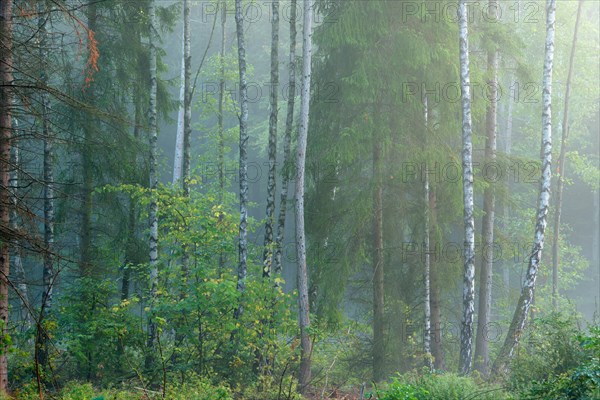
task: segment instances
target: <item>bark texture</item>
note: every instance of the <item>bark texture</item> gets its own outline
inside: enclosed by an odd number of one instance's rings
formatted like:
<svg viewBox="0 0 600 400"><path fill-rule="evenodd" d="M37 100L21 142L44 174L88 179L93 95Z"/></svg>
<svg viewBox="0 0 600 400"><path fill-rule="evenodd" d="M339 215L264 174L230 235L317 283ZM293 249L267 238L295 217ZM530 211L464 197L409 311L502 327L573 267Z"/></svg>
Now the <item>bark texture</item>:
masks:
<svg viewBox="0 0 600 400"><path fill-rule="evenodd" d="M246 74L247 68L243 16L242 0L235 0L235 14L238 49L240 100L239 131L239 159L240 201L239 248L239 258L237 286L238 292L242 293L245 291L247 270L247 222L248 212L247 208L248 198L247 150L248 138L247 124L248 113L247 79ZM241 301L235 313L236 319L242 314L243 309Z"/></svg>
<svg viewBox="0 0 600 400"><path fill-rule="evenodd" d="M277 127L278 117L279 64L278 56L279 36L279 0L272 1L272 11L271 15L272 21L271 60L270 112L269 121L268 166L269 166L267 188L267 200L265 230L263 261L263 277L270 278L272 270L273 244L273 230L275 210L276 180Z"/></svg>
<svg viewBox="0 0 600 400"><path fill-rule="evenodd" d="M12 88L13 80L12 57L12 1L1 1L0 6L0 61L0 108L0 186L8 189L10 174L10 156L12 137ZM9 313L8 290L8 279L10 267L9 253L10 241L2 240L0 244L0 338L4 338L7 333L7 329ZM0 395L8 392L8 362L7 358L8 346L1 340L0 355ZM8 227L10 222L9 204L10 204L9 194L7 190L0 190L0 222L4 227Z"/></svg>
<svg viewBox="0 0 600 400"><path fill-rule="evenodd" d="M149 33L149 59L150 87L148 120L150 145L149 164L149 187L151 191L151 197L149 209L149 224L150 228L149 243L149 252L150 274L149 278L150 288L150 308L148 320L147 345L148 351L145 362L147 368L151 368L153 364L154 360L153 348L157 333L157 327L153 317L153 308L157 290L158 282L158 205L156 196L156 192L158 183L157 164L157 107L156 103L157 89L157 52L156 47L158 40L157 34L155 1L153 0L149 3L150 32Z"/></svg>
<svg viewBox="0 0 600 400"><path fill-rule="evenodd" d="M464 269L463 292L463 313L461 327L461 336L459 366L459 372L464 375L470 374L472 363L472 345L474 302L474 258L475 254L474 247L474 215L472 155L472 135L470 77L469 66L468 23L466 0L459 0L459 38L460 60L460 70L462 97L462 134L463 142L462 157L463 179L463 211L465 240L464 245Z"/></svg>
<svg viewBox="0 0 600 400"><path fill-rule="evenodd" d="M556 0L546 0L546 33L545 56L543 76L543 89L542 136L542 173L536 219L534 242L529 261L525 279L514 315L505 340L494 363L492 372L496 374L505 372L523 333L528 314L532 304L536 280L543 248L549 205L551 182L552 145L551 128L551 104L555 30L556 8Z"/></svg>
<svg viewBox="0 0 600 400"><path fill-rule="evenodd" d="M312 342L309 335L310 319L308 284L308 270L306 260L306 245L304 219L304 190L306 154L309 120L309 116L311 73L312 41L312 24L313 0L304 0L303 51L302 82L300 118L300 124L296 162L296 186L295 190L296 206L296 221L297 269L299 313L298 312L301 340L301 358L299 370L299 384L301 393L305 394L311 379L311 366Z"/></svg>

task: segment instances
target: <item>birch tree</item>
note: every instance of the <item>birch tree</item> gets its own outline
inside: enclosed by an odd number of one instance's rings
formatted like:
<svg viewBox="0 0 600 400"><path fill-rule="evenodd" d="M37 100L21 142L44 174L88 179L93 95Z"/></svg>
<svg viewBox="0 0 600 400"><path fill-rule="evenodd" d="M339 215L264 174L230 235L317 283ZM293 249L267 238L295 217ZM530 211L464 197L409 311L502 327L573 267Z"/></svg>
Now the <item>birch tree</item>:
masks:
<svg viewBox="0 0 600 400"><path fill-rule="evenodd" d="M290 31L289 63L288 66L289 79L288 86L288 97L286 121L283 148L283 168L282 185L280 197L280 208L278 216L278 223L274 254L274 269L276 273L281 273L282 267L282 245L284 238L288 196L288 186L290 178L291 160L291 143L294 117L296 74L296 38L297 34L296 27L296 10L297 0L291 0L289 21Z"/></svg>
<svg viewBox="0 0 600 400"><path fill-rule="evenodd" d="M277 142L278 104L279 76L279 62L278 57L279 35L279 0L272 1L272 12L271 16L272 22L271 55L270 109L269 122L268 157L268 163L269 169L268 174L266 215L264 245L263 260L263 277L267 278L271 277L273 251L273 231L275 208L276 182L276 164Z"/></svg>
<svg viewBox="0 0 600 400"><path fill-rule="evenodd" d="M182 28L182 44L181 48L182 54L181 60L180 79L179 104L178 113L174 160L172 183L175 184L182 179L182 175L184 144L184 118L185 108L184 104L185 100L185 16L184 18L184 24Z"/></svg>
<svg viewBox="0 0 600 400"><path fill-rule="evenodd" d="M558 178L557 182L556 203L554 218L552 249L552 300L553 308L557 309L558 285L559 278L558 276L560 228L563 198L563 193L565 177L565 160L567 148L567 143L569 131L569 102L571 90L571 84L574 67L574 61L583 0L579 0L569 63L568 75L566 84L562 124L561 145L559 157L557 171Z"/></svg>
<svg viewBox="0 0 600 400"><path fill-rule="evenodd" d="M12 42L13 36L12 13L12 1L2 1L0 5L0 61L0 110L0 185L4 188L8 188L10 175L10 156L12 137L12 99L13 67ZM8 343L4 340L8 333L8 321L9 313L8 288L9 284L8 280L10 267L9 252L10 243L4 237L0 244L0 338L4 339L0 342L0 394L6 394L8 389ZM8 190L0 190L0 222L3 227L8 227L10 214L8 206L10 202Z"/></svg>
<svg viewBox="0 0 600 400"><path fill-rule="evenodd" d="M556 0L546 0L546 34L542 100L543 100L542 125L542 171L536 219L533 247L530 256L526 275L519 299L505 340L494 363L492 371L495 374L505 372L523 333L528 314L532 303L536 280L543 248L549 205L551 181L552 141L551 131L552 125L552 114L551 105L553 65L556 11Z"/></svg>
<svg viewBox="0 0 600 400"><path fill-rule="evenodd" d="M425 172L424 183L424 250L425 257L424 262L424 290L425 294L424 305L424 327L423 348L425 359L425 364L430 370L433 366L431 360L432 359L431 348L431 302L430 271L431 267L430 252L430 216L429 203L430 193L429 174ZM429 117L428 100L426 96L423 103L424 107L424 139L426 148L429 123ZM428 171L427 162L424 169Z"/></svg>
<svg viewBox="0 0 600 400"><path fill-rule="evenodd" d="M150 308L148 321L147 344L148 351L145 362L146 368L150 368L154 362L153 348L157 333L157 327L156 322L153 317L153 310L158 284L158 207L156 190L158 185L157 162L157 107L156 103L157 97L157 52L156 48L158 40L157 34L155 0L150 1L148 10L150 23L149 26L149 67L150 85L148 118L150 149L149 158L149 186L150 190L149 223L150 228L149 243L149 252L150 274L149 278L150 290Z"/></svg>
<svg viewBox="0 0 600 400"><path fill-rule="evenodd" d="M492 284L493 279L494 240L495 202L495 186L493 180L486 176L484 172L484 179L488 185L484 190L483 211L481 239L482 247L478 312L478 319L474 357L475 361L475 367L482 375L487 376L489 372L489 350L487 334L487 329L491 319ZM497 137L498 75L498 50L493 42L494 48L488 52L487 65L489 78L487 83L490 91L487 98L486 123L485 166L483 171L487 171L487 166L495 165L496 161ZM488 7L491 19L497 20L499 6L497 0L489 0Z"/></svg>
<svg viewBox="0 0 600 400"><path fill-rule="evenodd" d="M312 24L313 0L305 0L303 10L303 54L300 123L296 162L296 185L295 189L296 209L296 229L298 297L299 309L298 313L301 341L301 357L299 371L299 384L301 393L305 394L311 379L311 365L312 343L309 333L310 323L310 316L308 286L308 271L306 259L306 250L304 210L304 196L305 166L309 119L309 111L311 87L312 35Z"/></svg>
<svg viewBox="0 0 600 400"><path fill-rule="evenodd" d="M246 70L247 72L243 16L242 0L235 0L235 14L238 51L239 77L240 112L239 117L239 152L240 208L239 241L238 249L239 251L239 259L237 283L237 291L241 293L245 292L247 269L247 220L248 212L247 208L248 198L247 148L248 140L247 124L248 116L248 106L247 85ZM241 301L236 310L235 315L236 319L240 317L244 310Z"/></svg>
<svg viewBox="0 0 600 400"><path fill-rule="evenodd" d="M472 361L472 331L474 307L474 222L472 152L471 98L470 89L468 30L468 20L466 0L459 0L458 17L459 21L460 74L462 97L462 134L463 146L462 153L463 183L463 211L465 240L464 247L463 313L461 327L461 334L459 368L460 373L465 375L470 373Z"/></svg>

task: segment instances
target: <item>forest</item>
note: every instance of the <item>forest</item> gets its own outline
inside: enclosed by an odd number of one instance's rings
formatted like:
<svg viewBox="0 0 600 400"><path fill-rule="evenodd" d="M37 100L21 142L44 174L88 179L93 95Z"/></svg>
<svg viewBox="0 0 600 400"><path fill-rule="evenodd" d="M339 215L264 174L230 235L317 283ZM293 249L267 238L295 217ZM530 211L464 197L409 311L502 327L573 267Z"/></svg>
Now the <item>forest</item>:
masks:
<svg viewBox="0 0 600 400"><path fill-rule="evenodd" d="M451 400L600 399L600 1L589 0L0 0L0 399L110 400L325 400Z"/></svg>

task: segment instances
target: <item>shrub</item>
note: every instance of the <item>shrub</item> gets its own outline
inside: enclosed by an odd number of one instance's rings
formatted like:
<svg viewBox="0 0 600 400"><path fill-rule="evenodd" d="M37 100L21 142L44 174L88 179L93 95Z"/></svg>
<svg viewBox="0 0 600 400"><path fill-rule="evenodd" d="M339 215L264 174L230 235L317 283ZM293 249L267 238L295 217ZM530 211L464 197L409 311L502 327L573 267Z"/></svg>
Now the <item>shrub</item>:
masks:
<svg viewBox="0 0 600 400"><path fill-rule="evenodd" d="M386 390L379 390L375 392L379 400L465 400L469 399L486 400L507 400L512 398L498 386L487 384L479 384L471 377L464 377L453 374L430 374L420 375L412 373L398 376L392 382Z"/></svg>
<svg viewBox="0 0 600 400"><path fill-rule="evenodd" d="M595 327L590 330L589 334L576 336L579 346L578 354L583 354L583 362L574 368L555 377L550 377L540 382L534 382L532 386L524 391L522 395L522 399L538 399L542 398L546 399L567 400L591 400L600 398L600 327Z"/></svg>

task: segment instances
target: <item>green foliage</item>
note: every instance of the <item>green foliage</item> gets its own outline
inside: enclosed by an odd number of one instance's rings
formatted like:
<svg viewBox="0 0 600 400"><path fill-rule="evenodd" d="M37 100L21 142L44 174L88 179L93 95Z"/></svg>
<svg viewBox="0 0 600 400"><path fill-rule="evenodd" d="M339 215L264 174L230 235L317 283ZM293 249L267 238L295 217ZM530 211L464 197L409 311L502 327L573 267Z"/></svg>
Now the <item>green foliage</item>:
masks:
<svg viewBox="0 0 600 400"><path fill-rule="evenodd" d="M389 386L388 390L377 390L376 393L379 400L423 400L428 399L429 392L423 388L414 386L410 384L400 383L398 379L394 378L393 382Z"/></svg>
<svg viewBox="0 0 600 400"><path fill-rule="evenodd" d="M511 366L510 386L514 390L528 387L533 381L538 382L547 380L555 376L559 376L576 367L585 359L585 353L578 339L580 333L577 326L577 322L573 314L562 314L556 313L538 318L528 328L520 346L517 350Z"/></svg>
<svg viewBox="0 0 600 400"><path fill-rule="evenodd" d="M482 384L477 383L474 378L460 376L453 374L431 374L427 373L423 375L408 373L410 374L400 375L393 379L392 383L384 390L376 390L376 394L380 400L465 400L469 399L488 400L495 400L510 399L511 397L500 388L492 385Z"/></svg>
<svg viewBox="0 0 600 400"><path fill-rule="evenodd" d="M567 371L557 375L552 375L540 382L534 382L531 388L524 391L522 399L538 399L542 398L562 400L587 400L598 399L600 395L600 328L596 326L591 328L587 334L580 334L576 336L578 349L576 354L580 357L580 361L577 366L572 367Z"/></svg>

